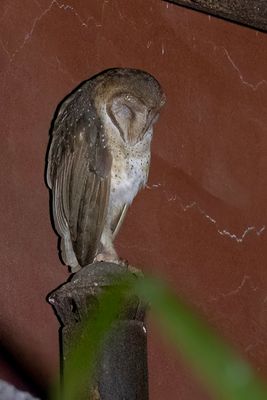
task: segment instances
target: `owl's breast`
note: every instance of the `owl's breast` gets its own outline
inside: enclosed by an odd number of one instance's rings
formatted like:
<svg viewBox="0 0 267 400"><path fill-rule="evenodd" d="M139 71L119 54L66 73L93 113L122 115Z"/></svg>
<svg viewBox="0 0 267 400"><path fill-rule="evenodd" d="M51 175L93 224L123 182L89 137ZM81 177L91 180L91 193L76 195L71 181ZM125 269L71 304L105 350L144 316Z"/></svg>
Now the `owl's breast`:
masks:
<svg viewBox="0 0 267 400"><path fill-rule="evenodd" d="M150 159L150 151L138 152L130 152L130 151L125 154L114 154L111 173L111 181L110 196L111 204L118 205L130 204L133 200L140 188L146 184L149 169Z"/></svg>

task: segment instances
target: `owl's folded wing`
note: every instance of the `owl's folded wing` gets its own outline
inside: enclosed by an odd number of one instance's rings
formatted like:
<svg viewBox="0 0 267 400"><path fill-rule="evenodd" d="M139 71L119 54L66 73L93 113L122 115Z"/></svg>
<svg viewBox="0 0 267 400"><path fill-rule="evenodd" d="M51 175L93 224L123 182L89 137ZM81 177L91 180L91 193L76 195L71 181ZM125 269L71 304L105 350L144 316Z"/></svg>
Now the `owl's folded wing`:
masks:
<svg viewBox="0 0 267 400"><path fill-rule="evenodd" d="M48 158L47 179L48 184L52 190L53 204L53 215L56 229L61 238L61 248L63 261L68 265L74 268L78 265L83 266L92 262L98 249L106 217L108 204L110 185L111 156L106 145L106 138L101 124L95 113L94 107L80 90L73 94L62 104L53 128L52 137Z"/></svg>

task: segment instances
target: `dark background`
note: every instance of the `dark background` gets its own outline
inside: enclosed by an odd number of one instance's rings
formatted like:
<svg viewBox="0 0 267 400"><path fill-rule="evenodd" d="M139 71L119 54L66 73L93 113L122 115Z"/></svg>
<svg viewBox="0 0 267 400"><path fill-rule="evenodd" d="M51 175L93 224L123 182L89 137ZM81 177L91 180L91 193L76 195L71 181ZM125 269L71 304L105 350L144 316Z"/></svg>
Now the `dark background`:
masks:
<svg viewBox="0 0 267 400"><path fill-rule="evenodd" d="M0 191L0 261L1 267L0 290L0 322L1 354L0 377L40 395L58 371L58 323L51 308L46 302L46 295L68 278L67 268L61 265L57 253L57 238L52 228L49 213L49 193L44 181L45 158L49 128L56 106L81 81L107 68L114 67L137 67L152 73L161 83L167 95L167 102L156 128L152 149L152 164L148 188L139 195L130 210L117 241L118 253L135 265L163 277L217 329L266 379L267 277L267 112L267 43L265 34L158 0L103 0L99 1L69 0L2 0L0 4L0 118L1 124ZM188 367L159 334L157 325L153 322L149 330L150 400L174 399L185 400L210 399L198 378L193 377Z"/></svg>

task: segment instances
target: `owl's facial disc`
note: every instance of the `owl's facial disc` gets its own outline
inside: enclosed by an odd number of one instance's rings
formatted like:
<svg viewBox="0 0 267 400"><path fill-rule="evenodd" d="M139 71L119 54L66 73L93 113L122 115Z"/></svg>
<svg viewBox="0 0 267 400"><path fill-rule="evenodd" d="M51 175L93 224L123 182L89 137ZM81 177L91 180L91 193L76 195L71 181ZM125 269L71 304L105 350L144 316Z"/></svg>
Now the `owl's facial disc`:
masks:
<svg viewBox="0 0 267 400"><path fill-rule="evenodd" d="M135 97L128 94L120 94L120 95L113 97L111 101L107 106L107 111L113 123L119 131L122 138L125 142L134 145L141 140L145 134L152 124L155 116L155 112L149 110L143 102L139 99Z"/></svg>

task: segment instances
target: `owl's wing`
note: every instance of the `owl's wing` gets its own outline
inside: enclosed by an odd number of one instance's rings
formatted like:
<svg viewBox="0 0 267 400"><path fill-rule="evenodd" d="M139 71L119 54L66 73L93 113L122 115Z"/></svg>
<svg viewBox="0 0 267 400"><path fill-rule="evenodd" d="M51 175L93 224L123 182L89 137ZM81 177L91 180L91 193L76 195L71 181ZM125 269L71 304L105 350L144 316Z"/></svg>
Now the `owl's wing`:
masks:
<svg viewBox="0 0 267 400"><path fill-rule="evenodd" d="M86 265L92 262L97 252L106 216L108 204L110 183L110 174L112 159L106 144L106 138L101 124L89 99L84 99L81 89L68 98L61 107L54 125L48 159L47 180L48 184L52 190L53 202L53 213L56 230L61 237L61 249L63 261L73 268Z"/></svg>

